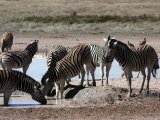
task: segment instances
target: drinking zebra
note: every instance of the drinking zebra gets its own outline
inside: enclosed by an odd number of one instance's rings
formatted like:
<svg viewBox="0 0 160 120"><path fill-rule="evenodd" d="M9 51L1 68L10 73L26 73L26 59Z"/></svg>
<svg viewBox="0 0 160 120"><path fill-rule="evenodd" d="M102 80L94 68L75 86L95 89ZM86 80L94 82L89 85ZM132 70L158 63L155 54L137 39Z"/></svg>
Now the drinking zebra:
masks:
<svg viewBox="0 0 160 120"><path fill-rule="evenodd" d="M88 45L90 48L92 59L92 64L94 65L90 66L86 65L87 77L87 85L89 85L89 80L88 82L89 76L89 71L90 71L93 81L93 86L97 86L96 85L95 81L94 83L95 79L95 71L96 67L99 67L100 65L101 69L101 85L103 85L104 69L105 65L106 67L106 84L108 84L108 81L109 73L113 60L113 59L110 61L106 61L106 60L103 55L107 52L107 51L106 47L102 46L99 46L94 44L90 44Z"/></svg>
<svg viewBox="0 0 160 120"><path fill-rule="evenodd" d="M110 38L110 36L109 36L107 41L106 40L105 46L109 48L109 50L107 54L105 55L107 59L110 59L110 57L114 57L119 63L119 64L124 72L126 77L127 77L128 83L129 88L128 97L130 97L132 92L131 87L131 83L132 71L141 71L141 72L143 76L143 81L139 92L141 93L142 92L145 80L146 78L145 69L146 67L148 71L147 78L147 94L149 91L149 85L151 73L154 68L155 72L159 67L158 62L158 57L156 52L153 47L149 46L150 45L145 45L138 50L139 51L134 51L127 46L127 45L122 42L115 39Z"/></svg>
<svg viewBox="0 0 160 120"><path fill-rule="evenodd" d="M5 52L0 55L0 64L1 64L3 69L21 68L22 66L23 70L23 73L27 73L26 72L29 66L32 61L32 57L35 55L38 50L38 40L35 40L35 41L28 45L23 51L19 51Z"/></svg>
<svg viewBox="0 0 160 120"><path fill-rule="evenodd" d="M54 83L55 84L56 90L56 97L58 100L59 91L59 89L61 94L61 98L63 97L63 93L65 84L65 80L73 77L77 75L81 72L82 75L81 80L81 85L83 85L84 77L85 75L84 64L90 64L91 58L90 50L89 46L88 46L84 44L80 44L76 46L72 48L71 48L70 52L61 60L57 62L56 66L53 68L50 67L43 77L42 76L41 82L43 86L43 91L47 93L48 93L48 87L49 89L51 85L52 87Z"/></svg>
<svg viewBox="0 0 160 120"><path fill-rule="evenodd" d="M56 66L56 63L66 56L68 53L67 49L65 49L67 48L61 45L54 45L48 50L47 57L47 65L49 70L50 67L53 68ZM47 85L51 87L48 87L48 92L51 92L54 86L54 84L49 85ZM44 91L44 95L47 95L48 94L47 91L42 90ZM67 84L69 84L69 82L70 81L66 80Z"/></svg>
<svg viewBox="0 0 160 120"><path fill-rule="evenodd" d="M27 75L21 72L13 70L0 70L0 93L4 93L4 105L7 106L8 106L9 98L10 98L12 93L17 90L20 91L22 91L27 93L31 95L33 100L34 100L42 104L46 104L47 102L43 94L42 93L41 89L40 91L41 86L39 82L35 81L34 79Z"/></svg>
<svg viewBox="0 0 160 120"><path fill-rule="evenodd" d="M2 35L1 40L1 48L2 52L6 51L11 50L11 49L13 42L13 37L12 33L8 32L6 32Z"/></svg>

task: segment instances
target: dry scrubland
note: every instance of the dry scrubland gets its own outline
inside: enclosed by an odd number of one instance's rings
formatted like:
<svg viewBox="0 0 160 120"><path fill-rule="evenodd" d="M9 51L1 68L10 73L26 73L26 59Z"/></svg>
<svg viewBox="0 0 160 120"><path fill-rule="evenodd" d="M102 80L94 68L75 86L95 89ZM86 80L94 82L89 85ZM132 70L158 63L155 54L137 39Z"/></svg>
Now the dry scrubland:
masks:
<svg viewBox="0 0 160 120"><path fill-rule="evenodd" d="M148 35L159 34L160 26L160 1L158 0L114 0L0 0L0 17L1 15L0 24L0 32L9 31L13 32L15 34L32 35L49 36L54 37L66 35L74 35L97 34L108 34L139 35Z"/></svg>

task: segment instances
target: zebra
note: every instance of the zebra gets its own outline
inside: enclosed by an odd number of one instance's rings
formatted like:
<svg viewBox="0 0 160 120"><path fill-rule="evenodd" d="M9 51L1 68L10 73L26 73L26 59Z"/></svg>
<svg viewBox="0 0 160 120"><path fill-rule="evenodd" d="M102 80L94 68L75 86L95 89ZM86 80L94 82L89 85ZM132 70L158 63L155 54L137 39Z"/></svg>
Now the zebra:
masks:
<svg viewBox="0 0 160 120"><path fill-rule="evenodd" d="M4 105L7 106L8 106L8 103L12 93L17 90L20 91L26 92L27 93L31 95L33 100L34 100L42 104L46 104L47 102L40 88L41 88L41 87L40 83L35 80L29 76L19 71L13 70L0 70L0 93L4 93Z"/></svg>
<svg viewBox="0 0 160 120"><path fill-rule="evenodd" d="M134 45L128 41L127 44L129 48L133 51L136 51L136 49ZM124 71L121 76L123 78L124 74L125 75ZM137 76L138 79L139 75L140 71ZM133 74L132 77L133 79Z"/></svg>
<svg viewBox="0 0 160 120"><path fill-rule="evenodd" d="M50 67L53 68L56 66L56 63L66 56L68 53L68 49L65 47L61 45L54 45L48 50L47 57L47 65L49 70ZM48 87L48 92L51 92L54 86L50 85L49 89ZM67 84L69 84L69 80L66 80ZM44 95L47 95L46 91Z"/></svg>
<svg viewBox="0 0 160 120"><path fill-rule="evenodd" d="M91 58L90 50L89 46L88 46L84 44L78 44L78 45L72 48L71 49L71 50L62 60L58 61L55 67L53 68L50 67L42 78L41 81L43 87L42 91L43 89L44 94L47 93L48 93L48 87L49 89L51 85L52 87L54 83L55 84L56 90L56 98L57 100L59 95L59 91L60 89L61 97L62 99L63 97L63 93L65 84L65 80L71 78L75 76L81 72L82 75L80 84L82 87L83 83L85 74L84 65L85 64L90 64Z"/></svg>
<svg viewBox="0 0 160 120"><path fill-rule="evenodd" d="M91 67L87 65L86 64L87 78L87 85L89 85L89 80L88 82L89 76L89 71L90 71L93 81L95 81L95 77L94 75L96 67L99 67L100 65L101 69L101 85L103 86L104 68L106 65L106 84L108 84L108 81L109 73L113 60L113 59L110 61L109 62L107 61L106 60L103 55L103 54L107 52L107 51L106 47L102 46L100 46L93 44L88 44L88 45L90 48L92 59L92 65ZM93 84L93 86L96 86L96 84Z"/></svg>
<svg viewBox="0 0 160 120"><path fill-rule="evenodd" d="M51 67L55 67L56 63L62 59L70 52L71 48L72 47L65 47L61 45L53 45L48 52L47 63L48 68ZM67 79L66 82L68 85L69 83L71 80L72 79ZM80 74L78 74L79 76L80 79Z"/></svg>
<svg viewBox="0 0 160 120"><path fill-rule="evenodd" d="M127 96L130 97L131 97L132 90L131 89L131 83L132 71L141 71L142 75L143 75L143 79L141 87L139 93L142 93L143 88L146 77L145 70L146 67L148 71L147 80L147 93L149 93L149 85L151 73L154 68L155 72L159 67L158 61L158 57L156 52L154 48L148 45L145 45L138 50L136 51L134 51L131 49L124 43L115 39L110 38L110 36L108 36L108 41L107 39L103 39L107 42L105 42L105 46L109 48L109 50L107 54L104 56L108 59L111 59L109 58L114 57L119 63L119 64L124 72L126 77L127 77L128 83L128 87L129 91Z"/></svg>
<svg viewBox="0 0 160 120"><path fill-rule="evenodd" d="M145 37L143 41L140 41L138 48L136 49L134 45L128 41L128 44L129 48L133 50L134 51L136 51L142 48L146 43L146 39ZM155 77L157 76L154 74L157 74L153 72L157 72L153 70L152 71L152 76ZM137 77L138 79L140 72L139 70ZM122 73L121 77L122 76L123 79L124 73ZM133 75L132 76L133 78Z"/></svg>
<svg viewBox="0 0 160 120"><path fill-rule="evenodd" d="M1 48L2 52L4 52L10 50L11 50L11 49L13 42L13 37L12 33L8 32L4 32L1 38Z"/></svg>
<svg viewBox="0 0 160 120"><path fill-rule="evenodd" d="M0 55L0 64L1 64L3 69L21 68L23 69L23 73L26 73L29 66L32 61L32 57L35 55L38 50L38 40L34 40L36 41L32 41L32 43L27 46L23 51L13 51L5 52Z"/></svg>
<svg viewBox="0 0 160 120"><path fill-rule="evenodd" d="M55 45L51 47L48 52L47 63L48 69L50 67L54 67L58 61L62 59L63 57L64 59L64 55L65 57L68 53L67 49L65 49L67 48L61 45Z"/></svg>

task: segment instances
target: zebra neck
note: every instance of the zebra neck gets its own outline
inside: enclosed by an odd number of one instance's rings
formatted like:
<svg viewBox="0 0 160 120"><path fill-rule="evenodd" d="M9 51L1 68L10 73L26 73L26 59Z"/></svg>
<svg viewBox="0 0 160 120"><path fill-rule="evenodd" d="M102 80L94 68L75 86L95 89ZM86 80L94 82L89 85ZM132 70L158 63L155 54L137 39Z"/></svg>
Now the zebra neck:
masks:
<svg viewBox="0 0 160 120"><path fill-rule="evenodd" d="M47 77L48 76L49 76L53 79L50 80L54 80L58 79L59 75L57 70L54 68L56 67L52 68L49 68L48 73Z"/></svg>
<svg viewBox="0 0 160 120"><path fill-rule="evenodd" d="M36 54L37 50L36 49L32 49L30 50L26 50L27 54L27 55L32 57Z"/></svg>
<svg viewBox="0 0 160 120"><path fill-rule="evenodd" d="M33 90L33 81L29 80L29 78L24 78L26 77L22 76L17 80L17 90L28 93L29 94L31 94Z"/></svg>
<svg viewBox="0 0 160 120"><path fill-rule="evenodd" d="M121 68L123 69L127 68L126 67L129 63L130 59L132 59L131 56L131 54L133 54L131 50L124 49L126 50L117 50L117 52L115 58L118 62Z"/></svg>

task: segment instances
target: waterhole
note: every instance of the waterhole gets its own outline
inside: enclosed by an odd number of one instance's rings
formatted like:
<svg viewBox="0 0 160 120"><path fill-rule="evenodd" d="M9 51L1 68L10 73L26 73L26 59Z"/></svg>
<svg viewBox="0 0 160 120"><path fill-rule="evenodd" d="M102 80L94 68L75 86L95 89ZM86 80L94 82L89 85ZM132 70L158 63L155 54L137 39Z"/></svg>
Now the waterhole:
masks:
<svg viewBox="0 0 160 120"><path fill-rule="evenodd" d="M41 55L37 55L33 58L32 63L31 63L27 72L27 75L31 76L31 77L40 82L42 77L45 73L47 70L47 64L46 57L44 57L44 55L39 54ZM9 105L13 107L24 106L33 106L40 105L40 104L32 99L31 96L27 95L19 95L18 97L13 94L11 98L10 97ZM109 79L116 78L121 78L121 76L123 72L120 67L117 61L115 59L112 64L112 66L109 75ZM52 98L48 98L47 100L47 104L60 104L66 102L65 100L61 101L56 101L56 100ZM101 78L101 71L100 67L97 67L95 73L95 78L96 80L100 80ZM3 94L1 94L0 99L0 105L3 105ZM133 72L133 77L137 77L138 72ZM160 76L160 72L158 69L157 74L157 78L159 78ZM75 77L73 77L72 80L77 80L80 78L77 76ZM21 69L17 69L21 71L23 70ZM90 78L91 81L91 76L89 76ZM141 77L142 77L141 73L140 76ZM85 77L86 79L86 76Z"/></svg>

